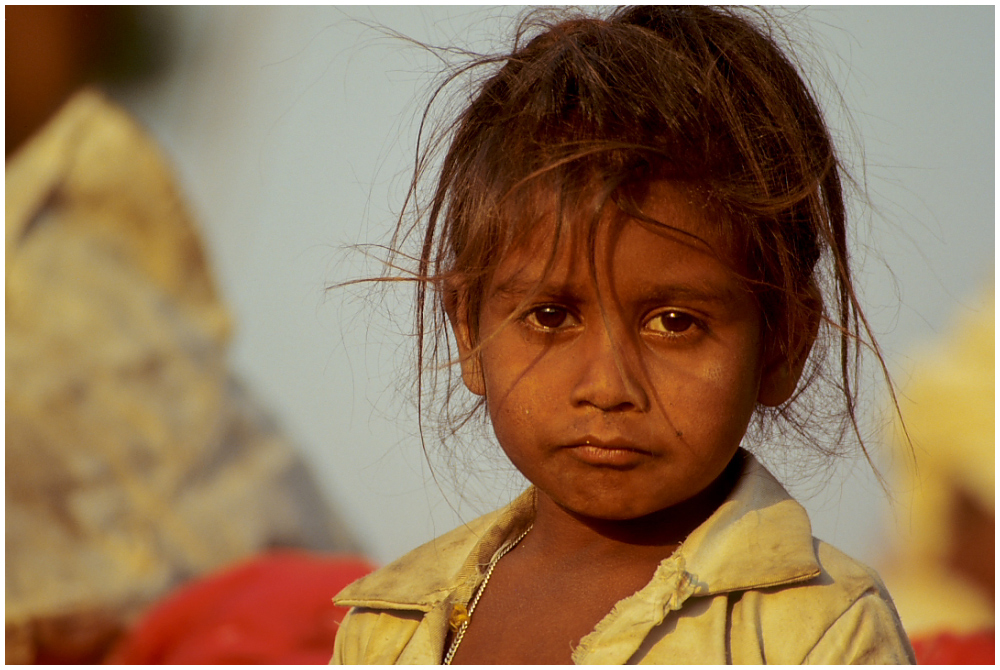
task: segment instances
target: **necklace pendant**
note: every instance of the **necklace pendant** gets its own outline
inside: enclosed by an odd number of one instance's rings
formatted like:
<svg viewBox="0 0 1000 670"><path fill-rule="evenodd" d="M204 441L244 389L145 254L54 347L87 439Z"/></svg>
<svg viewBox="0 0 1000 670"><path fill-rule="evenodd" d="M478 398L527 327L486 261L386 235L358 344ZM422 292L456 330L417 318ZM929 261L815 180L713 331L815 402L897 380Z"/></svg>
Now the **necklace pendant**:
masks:
<svg viewBox="0 0 1000 670"><path fill-rule="evenodd" d="M457 632L463 624L469 621L469 613L467 607L462 604L455 604L449 617L449 626L453 632Z"/></svg>

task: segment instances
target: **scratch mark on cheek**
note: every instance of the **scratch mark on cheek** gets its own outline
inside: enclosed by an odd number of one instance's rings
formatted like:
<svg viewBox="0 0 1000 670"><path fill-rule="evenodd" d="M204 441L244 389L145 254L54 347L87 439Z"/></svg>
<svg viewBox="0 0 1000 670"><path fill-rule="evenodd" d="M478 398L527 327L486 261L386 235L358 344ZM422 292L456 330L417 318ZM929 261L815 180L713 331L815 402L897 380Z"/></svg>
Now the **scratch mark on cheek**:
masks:
<svg viewBox="0 0 1000 670"><path fill-rule="evenodd" d="M723 367L718 365L709 365L702 368L701 377L706 381L718 384L718 383L723 381L725 376Z"/></svg>

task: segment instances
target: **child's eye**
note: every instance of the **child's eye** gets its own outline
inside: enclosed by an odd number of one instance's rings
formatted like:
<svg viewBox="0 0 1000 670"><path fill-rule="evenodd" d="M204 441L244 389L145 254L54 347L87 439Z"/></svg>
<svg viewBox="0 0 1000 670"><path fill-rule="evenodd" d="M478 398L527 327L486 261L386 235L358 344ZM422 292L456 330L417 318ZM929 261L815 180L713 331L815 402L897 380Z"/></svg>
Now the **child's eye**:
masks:
<svg viewBox="0 0 1000 670"><path fill-rule="evenodd" d="M654 332L674 336L682 334L698 326L699 322L695 317L688 313L676 310L668 310L655 315L646 322L645 327Z"/></svg>
<svg viewBox="0 0 1000 670"><path fill-rule="evenodd" d="M567 309L557 306L549 306L536 307L526 315L525 319L530 325L542 330L555 330L572 326L577 325L577 320Z"/></svg>

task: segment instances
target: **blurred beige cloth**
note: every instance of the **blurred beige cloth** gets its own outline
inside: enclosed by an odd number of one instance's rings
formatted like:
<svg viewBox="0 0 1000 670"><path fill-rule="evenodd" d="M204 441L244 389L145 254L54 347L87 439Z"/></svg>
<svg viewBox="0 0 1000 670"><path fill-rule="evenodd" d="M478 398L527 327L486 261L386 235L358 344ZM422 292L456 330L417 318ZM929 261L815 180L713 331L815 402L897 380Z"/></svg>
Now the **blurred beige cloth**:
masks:
<svg viewBox="0 0 1000 670"><path fill-rule="evenodd" d="M895 601L906 630L911 636L944 632L967 633L995 626L993 599L955 567L954 552L965 550L966 541L959 536L959 506L972 506L982 515L995 517L995 295L985 290L973 309L957 319L942 342L915 355L912 375L903 381L899 395L900 410L913 447L913 462L900 455L900 481L894 487L898 505L893 522L893 547L890 561L880 570ZM896 440L902 454L909 450L901 428L897 426ZM991 547L995 544L994 530L981 539Z"/></svg>
<svg viewBox="0 0 1000 670"><path fill-rule="evenodd" d="M10 662L12 642L30 647L32 621L94 611L113 621L123 621L178 582L275 544L322 549L357 549L341 521L327 508L299 458L268 417L227 371L225 354L232 321L216 290L199 236L157 146L128 115L94 91L79 94L6 164L6 512L5 605Z"/></svg>

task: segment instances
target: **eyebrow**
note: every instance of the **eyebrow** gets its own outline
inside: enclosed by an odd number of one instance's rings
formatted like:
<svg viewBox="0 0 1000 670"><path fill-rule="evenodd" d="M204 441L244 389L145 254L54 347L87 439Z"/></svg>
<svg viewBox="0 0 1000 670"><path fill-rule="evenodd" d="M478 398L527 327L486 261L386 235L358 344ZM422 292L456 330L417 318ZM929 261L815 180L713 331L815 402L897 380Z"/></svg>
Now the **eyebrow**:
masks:
<svg viewBox="0 0 1000 670"><path fill-rule="evenodd" d="M715 287L708 284L702 286L690 283L676 284L655 285L644 291L640 301L649 303L681 300L719 304L729 304L739 299L738 292L730 288ZM498 295L509 298L522 298L530 294L558 296L575 294L572 284L546 285L544 279L532 281L515 275L502 282L493 289L490 295Z"/></svg>
<svg viewBox="0 0 1000 670"><path fill-rule="evenodd" d="M709 284L702 286L691 284L666 284L668 285L655 286L650 289L643 298L643 302L669 302L677 300L715 304L729 305L741 298L738 292L731 288L714 287Z"/></svg>
<svg viewBox="0 0 1000 670"><path fill-rule="evenodd" d="M533 281L529 281L518 275L514 275L493 288L490 295L495 295L499 294L506 297L521 297L536 292L545 292L544 279Z"/></svg>

